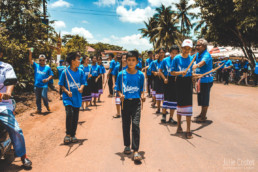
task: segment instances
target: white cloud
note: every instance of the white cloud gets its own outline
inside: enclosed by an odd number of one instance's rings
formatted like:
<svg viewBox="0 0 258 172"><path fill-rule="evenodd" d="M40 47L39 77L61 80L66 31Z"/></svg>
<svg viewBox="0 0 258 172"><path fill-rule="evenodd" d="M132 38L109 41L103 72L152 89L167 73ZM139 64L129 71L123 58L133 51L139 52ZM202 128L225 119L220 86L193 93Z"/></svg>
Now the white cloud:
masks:
<svg viewBox="0 0 258 172"><path fill-rule="evenodd" d="M82 23L87 24L89 24L89 22L85 20L83 20Z"/></svg>
<svg viewBox="0 0 258 172"><path fill-rule="evenodd" d="M99 6L106 6L115 5L116 1L117 0L99 0L96 2L93 3Z"/></svg>
<svg viewBox="0 0 258 172"><path fill-rule="evenodd" d="M65 28L66 26L65 22L63 21L55 21L53 25L54 27L54 28L58 29L59 28Z"/></svg>
<svg viewBox="0 0 258 172"><path fill-rule="evenodd" d="M59 0L55 2L51 4L50 3L50 8L56 8L63 7L67 7L67 8L73 5L71 4L70 3L63 0Z"/></svg>
<svg viewBox="0 0 258 172"><path fill-rule="evenodd" d="M121 2L122 7L123 6L127 6L125 5L130 6L135 6L138 4L134 1L136 0L125 0Z"/></svg>
<svg viewBox="0 0 258 172"><path fill-rule="evenodd" d="M72 27L71 34L73 35L77 35L75 34L82 36L87 39L93 39L93 35L87 30L82 27L78 28L80 27L74 27L73 29Z"/></svg>
<svg viewBox="0 0 258 172"><path fill-rule="evenodd" d="M144 9L136 8L135 10L129 9L128 11L125 7L121 6L118 6L116 10L116 12L119 16L119 18L122 22L137 23L143 23L141 22L145 21L155 13L155 10L150 7L149 6Z"/></svg>
<svg viewBox="0 0 258 172"><path fill-rule="evenodd" d="M178 3L174 1L176 0L172 1L174 0L148 0L148 2L149 2L151 6L156 7L158 7L162 4L166 6L171 6L173 2L174 3Z"/></svg>
<svg viewBox="0 0 258 172"><path fill-rule="evenodd" d="M129 50L137 49L137 50L141 51L148 50L152 48L152 46L146 38L141 38L141 34L135 34L131 35L122 37L119 37L112 35L108 38L105 38L97 42L109 43L110 44L121 46L126 49Z"/></svg>

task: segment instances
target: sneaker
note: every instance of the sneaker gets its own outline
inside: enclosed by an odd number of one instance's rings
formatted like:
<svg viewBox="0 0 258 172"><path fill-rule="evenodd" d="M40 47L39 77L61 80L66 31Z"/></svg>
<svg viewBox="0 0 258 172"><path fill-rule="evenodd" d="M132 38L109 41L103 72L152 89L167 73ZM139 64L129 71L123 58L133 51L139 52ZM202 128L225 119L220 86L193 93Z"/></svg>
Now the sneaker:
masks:
<svg viewBox="0 0 258 172"><path fill-rule="evenodd" d="M52 111L51 110L49 106L47 108L48 112Z"/></svg>
<svg viewBox="0 0 258 172"><path fill-rule="evenodd" d="M177 124L177 121L174 121L173 118L169 118L168 123L175 125Z"/></svg>
<svg viewBox="0 0 258 172"><path fill-rule="evenodd" d="M74 143L78 142L78 140L74 135L71 139L71 142Z"/></svg>
<svg viewBox="0 0 258 172"><path fill-rule="evenodd" d="M129 146L126 146L124 150L124 154L131 154L131 150Z"/></svg>
<svg viewBox="0 0 258 172"><path fill-rule="evenodd" d="M163 114L162 116L161 123L166 123L166 114Z"/></svg>
<svg viewBox="0 0 258 172"><path fill-rule="evenodd" d="M64 144L69 144L71 141L71 136L70 135L66 135L64 139Z"/></svg>
<svg viewBox="0 0 258 172"><path fill-rule="evenodd" d="M27 158L23 158L25 159L21 159L24 167L27 169L31 168L32 166L32 162Z"/></svg>

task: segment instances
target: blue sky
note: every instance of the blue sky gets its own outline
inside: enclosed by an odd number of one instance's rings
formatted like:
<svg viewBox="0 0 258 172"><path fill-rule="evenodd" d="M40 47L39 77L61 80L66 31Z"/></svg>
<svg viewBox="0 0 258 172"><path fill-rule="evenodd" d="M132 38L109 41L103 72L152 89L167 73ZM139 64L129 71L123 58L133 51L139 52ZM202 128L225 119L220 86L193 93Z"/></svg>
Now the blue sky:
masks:
<svg viewBox="0 0 258 172"><path fill-rule="evenodd" d="M167 6L174 2L178 2L180 0L50 0L48 3L48 13L50 16L50 20L56 20L54 26L57 32L61 31L62 35L67 34L78 34L85 37L89 43L102 42L122 46L128 50L135 49L135 48L141 51L151 49L152 47L147 38L141 38L141 35L139 29L144 27L143 21L145 21L155 13L155 8L160 6L161 3ZM191 4L194 0L190 0Z"/></svg>

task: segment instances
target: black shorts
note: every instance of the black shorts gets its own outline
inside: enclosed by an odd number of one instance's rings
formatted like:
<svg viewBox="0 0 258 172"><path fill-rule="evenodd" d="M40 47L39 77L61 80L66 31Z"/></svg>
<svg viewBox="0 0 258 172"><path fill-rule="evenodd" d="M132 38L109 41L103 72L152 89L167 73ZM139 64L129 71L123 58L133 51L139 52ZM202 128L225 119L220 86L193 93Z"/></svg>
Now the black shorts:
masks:
<svg viewBox="0 0 258 172"><path fill-rule="evenodd" d="M244 73L247 73L248 71L248 69L247 68L243 68L241 71Z"/></svg>
<svg viewBox="0 0 258 172"><path fill-rule="evenodd" d="M200 94L199 92L197 96L198 100L198 106L209 106L210 95L210 91L213 84L213 82L209 82L211 83L200 83Z"/></svg>
<svg viewBox="0 0 258 172"><path fill-rule="evenodd" d="M176 84L175 77L173 76L169 76L168 79L168 83L166 84L164 84L164 100L166 101L173 102L177 102L177 97Z"/></svg>
<svg viewBox="0 0 258 172"><path fill-rule="evenodd" d="M156 92L156 94L164 94L164 82L162 78L157 76L155 78L154 85L154 89Z"/></svg>

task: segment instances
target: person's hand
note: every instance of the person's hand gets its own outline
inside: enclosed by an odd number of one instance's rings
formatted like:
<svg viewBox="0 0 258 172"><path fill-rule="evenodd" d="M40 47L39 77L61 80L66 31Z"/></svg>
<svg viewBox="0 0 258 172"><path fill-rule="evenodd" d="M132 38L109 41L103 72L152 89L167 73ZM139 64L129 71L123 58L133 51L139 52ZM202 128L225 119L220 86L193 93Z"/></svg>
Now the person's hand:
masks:
<svg viewBox="0 0 258 172"><path fill-rule="evenodd" d="M3 93L1 99L6 100L10 99L11 95L10 93Z"/></svg>
<svg viewBox="0 0 258 172"><path fill-rule="evenodd" d="M113 84L113 91L115 87L115 84Z"/></svg>
<svg viewBox="0 0 258 172"><path fill-rule="evenodd" d="M185 71L183 71L181 72L183 77L188 73Z"/></svg>
<svg viewBox="0 0 258 172"><path fill-rule="evenodd" d="M165 84L168 84L168 80L167 77L164 81Z"/></svg>
<svg viewBox="0 0 258 172"><path fill-rule="evenodd" d="M98 80L98 78L96 78L95 81L96 83Z"/></svg>
<svg viewBox="0 0 258 172"><path fill-rule="evenodd" d="M89 73L88 78L92 77L91 73L90 75Z"/></svg>
<svg viewBox="0 0 258 172"><path fill-rule="evenodd" d="M199 66L196 64L194 65L193 65L192 69L194 70Z"/></svg>
<svg viewBox="0 0 258 172"><path fill-rule="evenodd" d="M73 92L69 91L67 93L69 97L72 97L72 93Z"/></svg>
<svg viewBox="0 0 258 172"><path fill-rule="evenodd" d="M42 82L45 83L49 81L48 79L43 79Z"/></svg>
<svg viewBox="0 0 258 172"><path fill-rule="evenodd" d="M120 97L121 102L125 101L124 100L124 97L126 96L123 95L121 96Z"/></svg>
<svg viewBox="0 0 258 172"><path fill-rule="evenodd" d="M153 76L157 76L157 72L152 73L155 75Z"/></svg>
<svg viewBox="0 0 258 172"><path fill-rule="evenodd" d="M79 88L78 91L81 93L83 93L83 88Z"/></svg>
<svg viewBox="0 0 258 172"><path fill-rule="evenodd" d="M146 98L143 96L141 96L141 101L144 102L146 101Z"/></svg>

